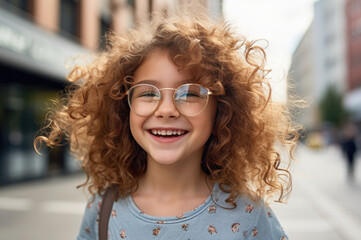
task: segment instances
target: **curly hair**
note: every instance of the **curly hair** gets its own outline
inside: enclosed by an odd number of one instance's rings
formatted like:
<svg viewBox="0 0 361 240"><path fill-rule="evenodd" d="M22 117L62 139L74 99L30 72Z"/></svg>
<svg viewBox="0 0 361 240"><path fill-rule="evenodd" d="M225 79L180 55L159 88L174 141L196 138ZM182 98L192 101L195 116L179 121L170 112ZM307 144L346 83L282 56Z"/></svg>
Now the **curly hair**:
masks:
<svg viewBox="0 0 361 240"><path fill-rule="evenodd" d="M201 163L202 169L212 180L219 182L222 190L230 193L227 202L235 204L235 199L241 194L246 194L255 200L266 197L276 197L280 201L291 192L291 176L288 170L290 159L293 159L293 151L298 139L298 125L292 122L285 104L274 102L271 98L271 88L267 75L269 71L265 67L266 58L264 49L257 45L257 41L250 41L234 32L228 23L211 21L205 14L187 15L183 13L181 16L175 15L162 19L154 19L150 28L131 31L123 35L108 33L106 50L98 54L91 63L84 66L76 65L69 74L68 79L72 84L63 100L59 102L58 107L47 118L47 123L44 127L46 134L37 137L34 142L35 149L39 149L44 142L49 146L60 145L65 137L70 143L70 150L80 162L88 178L81 186L87 186L91 194L100 194L111 184L118 185L118 198L130 195L138 187L138 181L147 169L146 153L133 138L129 126L129 117L130 111L126 97L126 92L132 84L129 80L148 55L157 48L167 50L174 64L181 68L193 71L197 82L209 88L216 97L217 109L213 131L206 144ZM289 154L281 163L281 150L276 146L286 146Z"/></svg>

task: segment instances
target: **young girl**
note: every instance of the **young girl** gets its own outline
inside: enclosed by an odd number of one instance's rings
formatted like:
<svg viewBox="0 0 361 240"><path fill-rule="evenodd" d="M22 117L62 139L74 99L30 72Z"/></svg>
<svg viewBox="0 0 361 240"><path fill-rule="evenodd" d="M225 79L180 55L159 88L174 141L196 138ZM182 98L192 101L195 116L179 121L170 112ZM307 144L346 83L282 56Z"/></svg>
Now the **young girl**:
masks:
<svg viewBox="0 0 361 240"><path fill-rule="evenodd" d="M266 77L268 71L264 69L265 55L262 48L233 33L228 25L223 23L214 23L204 15L190 16L183 14L154 21L149 31L134 31L122 36L111 34L108 38L108 48L86 67L76 66L69 75L69 79L74 85L62 107L49 117L48 135L37 137L35 144L44 142L49 146L60 144L64 133L69 140L72 153L82 161L82 166L88 177L85 183L93 197L88 203L77 240L98 239L98 216L104 192L110 185L116 186L117 194L109 221L108 239L190 239L194 240L213 239L288 239L276 217L263 199L276 197L279 202L290 192L290 175L286 167L281 166L280 154L275 145L295 146L298 130L292 125L284 105L272 102L270 86Z"/></svg>

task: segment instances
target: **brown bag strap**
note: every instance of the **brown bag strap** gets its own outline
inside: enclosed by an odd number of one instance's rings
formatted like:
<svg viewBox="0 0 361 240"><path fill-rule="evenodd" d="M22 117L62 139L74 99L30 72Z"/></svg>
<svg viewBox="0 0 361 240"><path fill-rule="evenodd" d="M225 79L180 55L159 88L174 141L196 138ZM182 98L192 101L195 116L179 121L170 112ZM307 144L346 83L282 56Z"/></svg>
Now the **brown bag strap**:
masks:
<svg viewBox="0 0 361 240"><path fill-rule="evenodd" d="M108 224L114 201L115 192L116 192L116 185L112 185L108 188L107 188L103 197L102 202L100 207L99 218L99 240L107 240L108 230Z"/></svg>

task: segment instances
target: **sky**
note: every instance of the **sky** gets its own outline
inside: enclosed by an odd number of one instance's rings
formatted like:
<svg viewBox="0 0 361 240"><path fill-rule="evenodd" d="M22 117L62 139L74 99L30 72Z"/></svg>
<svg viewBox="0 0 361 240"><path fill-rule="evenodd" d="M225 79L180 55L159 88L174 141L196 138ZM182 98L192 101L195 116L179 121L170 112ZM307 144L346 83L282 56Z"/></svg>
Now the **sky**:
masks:
<svg viewBox="0 0 361 240"><path fill-rule="evenodd" d="M250 40L261 39L265 39L270 43L266 50L267 56L267 67L272 68L271 77L276 99L284 100L286 96L286 76L291 60L292 55L303 35L309 26L313 18L313 5L316 0L223 0L223 9L225 17L241 34L246 36Z"/></svg>

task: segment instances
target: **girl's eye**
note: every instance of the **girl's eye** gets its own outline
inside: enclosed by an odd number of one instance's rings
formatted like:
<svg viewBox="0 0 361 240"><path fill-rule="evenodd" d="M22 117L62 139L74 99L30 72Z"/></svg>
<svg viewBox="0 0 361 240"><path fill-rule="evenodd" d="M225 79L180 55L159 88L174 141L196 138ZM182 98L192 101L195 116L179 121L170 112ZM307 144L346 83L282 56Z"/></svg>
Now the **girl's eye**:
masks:
<svg viewBox="0 0 361 240"><path fill-rule="evenodd" d="M139 97L158 97L158 94L155 92L144 92L140 94Z"/></svg>
<svg viewBox="0 0 361 240"><path fill-rule="evenodd" d="M200 94L195 92L184 92L180 94L177 96L180 98L197 97L200 97Z"/></svg>

